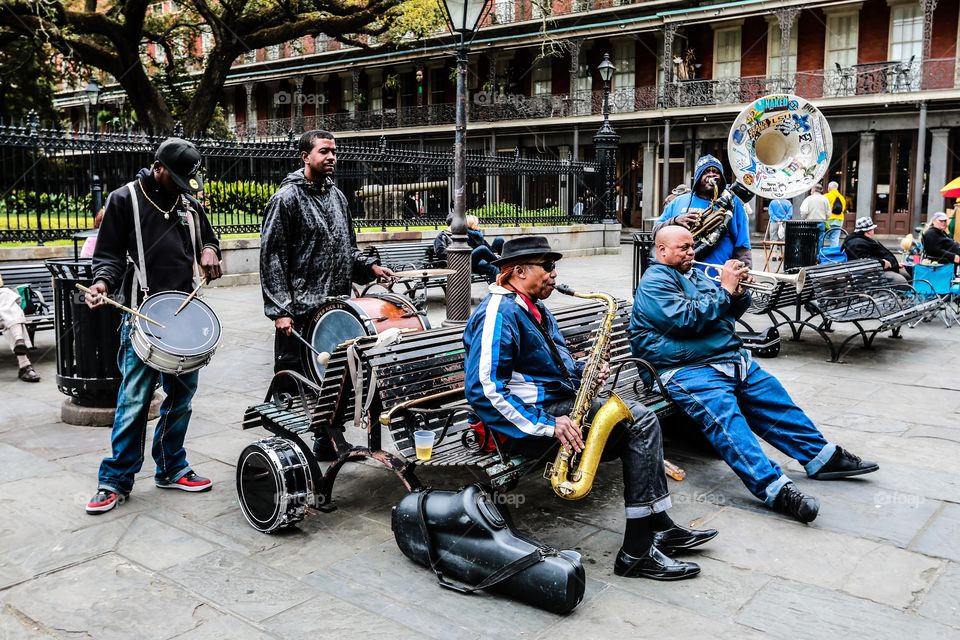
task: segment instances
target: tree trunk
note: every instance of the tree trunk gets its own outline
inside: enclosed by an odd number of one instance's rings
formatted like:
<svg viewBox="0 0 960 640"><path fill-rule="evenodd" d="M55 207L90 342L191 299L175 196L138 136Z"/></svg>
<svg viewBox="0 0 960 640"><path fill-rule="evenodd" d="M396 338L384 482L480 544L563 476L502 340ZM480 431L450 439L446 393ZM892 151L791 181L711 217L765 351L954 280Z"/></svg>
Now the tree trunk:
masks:
<svg viewBox="0 0 960 640"><path fill-rule="evenodd" d="M203 74L196 86L197 88L190 102L184 121L184 125L187 132L194 135L202 134L209 125L223 92L223 87L233 62L239 54L239 49L235 47L222 47L218 44L209 55Z"/></svg>

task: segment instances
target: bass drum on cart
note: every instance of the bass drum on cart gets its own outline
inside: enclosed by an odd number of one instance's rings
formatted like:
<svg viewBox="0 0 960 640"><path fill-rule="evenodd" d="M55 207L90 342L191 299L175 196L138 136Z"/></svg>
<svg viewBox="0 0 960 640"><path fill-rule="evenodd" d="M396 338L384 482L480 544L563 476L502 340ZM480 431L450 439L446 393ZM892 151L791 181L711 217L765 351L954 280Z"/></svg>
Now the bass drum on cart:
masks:
<svg viewBox="0 0 960 640"><path fill-rule="evenodd" d="M401 295L390 293L383 293L348 299L335 299L327 301L317 310L304 336L319 354L332 354L337 345L356 337L377 335L389 328L395 328L419 331L430 329L429 321L424 313L420 312L409 299ZM321 385L327 362L318 358L304 346L303 351L303 361L307 363L315 382Z"/></svg>
<svg viewBox="0 0 960 640"><path fill-rule="evenodd" d="M264 533L270 533L277 529L290 526L303 520L307 506L312 506L315 498L312 474L306 457L300 447L293 441L279 437L272 437L249 444L241 453L237 466L237 493L242 512L251 526Z"/></svg>

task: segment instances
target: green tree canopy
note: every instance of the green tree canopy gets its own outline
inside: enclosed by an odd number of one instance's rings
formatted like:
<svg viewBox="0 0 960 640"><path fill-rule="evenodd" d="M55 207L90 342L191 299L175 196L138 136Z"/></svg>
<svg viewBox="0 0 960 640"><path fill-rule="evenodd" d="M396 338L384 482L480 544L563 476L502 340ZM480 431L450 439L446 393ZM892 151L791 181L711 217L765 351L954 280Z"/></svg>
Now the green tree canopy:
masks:
<svg viewBox="0 0 960 640"><path fill-rule="evenodd" d="M366 34L394 41L416 38L435 32L442 22L435 0L176 0L177 12L156 15L150 7L156 0L4 0L0 9L0 42L20 36L45 44L80 66L110 75L123 89L143 126L169 130L178 118L190 133L204 132L213 118L232 64L245 52L321 34L345 43L365 46L357 37ZM205 37L211 45L201 55L194 43Z"/></svg>

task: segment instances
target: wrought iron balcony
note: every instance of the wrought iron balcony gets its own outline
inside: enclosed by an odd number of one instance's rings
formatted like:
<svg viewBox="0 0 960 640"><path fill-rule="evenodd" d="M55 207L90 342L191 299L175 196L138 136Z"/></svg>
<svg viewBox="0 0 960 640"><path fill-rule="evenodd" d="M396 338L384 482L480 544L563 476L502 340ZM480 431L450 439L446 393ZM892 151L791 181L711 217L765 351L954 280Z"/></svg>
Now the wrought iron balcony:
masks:
<svg viewBox="0 0 960 640"><path fill-rule="evenodd" d="M864 96L896 94L957 88L957 61L951 58L918 61L869 63L812 71L803 71L785 76L752 76L724 79L677 81L661 86L648 86L614 89L610 95L611 112L615 114L641 112L661 108L700 108L719 105L741 105L771 93L790 92L811 100L827 98L848 98L852 101ZM299 121L294 117L259 121L255 134L259 136L278 136L311 128L324 128L334 131L379 130L454 124L454 103L428 105L303 117ZM469 104L469 119L474 122L501 122L600 115L602 103L602 91L595 91L529 96L474 93ZM255 133L238 124L236 134L241 137Z"/></svg>

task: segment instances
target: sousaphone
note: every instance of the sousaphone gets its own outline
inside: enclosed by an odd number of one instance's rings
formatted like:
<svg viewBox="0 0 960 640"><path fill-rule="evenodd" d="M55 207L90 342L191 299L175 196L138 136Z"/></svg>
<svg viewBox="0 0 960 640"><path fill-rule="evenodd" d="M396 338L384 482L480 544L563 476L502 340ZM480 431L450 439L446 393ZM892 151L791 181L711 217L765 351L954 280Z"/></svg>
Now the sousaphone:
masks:
<svg viewBox="0 0 960 640"><path fill-rule="evenodd" d="M748 200L753 194L769 199L789 198L809 191L827 172L832 152L832 136L826 118L813 104L798 96L787 94L772 94L751 102L737 116L728 134L728 158L734 172L734 181L720 193L715 193L710 206L690 230L695 238L698 257L710 250L722 236L733 215L733 197Z"/></svg>

